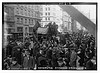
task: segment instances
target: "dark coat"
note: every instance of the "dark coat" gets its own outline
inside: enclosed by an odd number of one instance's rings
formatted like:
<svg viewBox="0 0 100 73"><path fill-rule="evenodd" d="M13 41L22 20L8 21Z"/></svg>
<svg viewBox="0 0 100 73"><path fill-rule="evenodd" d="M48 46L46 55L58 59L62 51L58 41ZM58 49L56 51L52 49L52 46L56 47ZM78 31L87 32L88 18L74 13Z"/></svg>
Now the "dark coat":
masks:
<svg viewBox="0 0 100 73"><path fill-rule="evenodd" d="M14 65L12 64L11 63L10 69L13 70L20 70L21 68L21 67L18 63Z"/></svg>
<svg viewBox="0 0 100 73"><path fill-rule="evenodd" d="M96 65L91 62L93 61L89 60L86 64L86 69L89 70L96 70Z"/></svg>
<svg viewBox="0 0 100 73"><path fill-rule="evenodd" d="M24 57L23 65L24 69L28 69L29 67L28 68L29 64L28 59L29 61L28 57Z"/></svg>
<svg viewBox="0 0 100 73"><path fill-rule="evenodd" d="M76 66L76 62L77 56L75 51L73 51L70 56L70 65L71 67L75 67Z"/></svg>
<svg viewBox="0 0 100 73"><path fill-rule="evenodd" d="M30 65L28 65L30 69L34 69L35 65L35 58L31 56L29 59L28 64Z"/></svg>
<svg viewBox="0 0 100 73"><path fill-rule="evenodd" d="M52 59L52 50L48 50L46 53L48 59Z"/></svg>
<svg viewBox="0 0 100 73"><path fill-rule="evenodd" d="M29 57L24 57L23 66L25 69L34 69L35 65L35 58L31 56L32 57L27 58Z"/></svg>

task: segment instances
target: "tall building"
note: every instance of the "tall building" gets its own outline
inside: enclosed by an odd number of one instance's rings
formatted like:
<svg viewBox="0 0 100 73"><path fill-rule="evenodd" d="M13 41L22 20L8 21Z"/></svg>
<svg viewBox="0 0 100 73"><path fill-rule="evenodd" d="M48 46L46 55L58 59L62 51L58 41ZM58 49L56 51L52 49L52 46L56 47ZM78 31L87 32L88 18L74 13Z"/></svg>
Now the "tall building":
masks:
<svg viewBox="0 0 100 73"><path fill-rule="evenodd" d="M89 19L94 23L96 24L96 5L74 5L74 7L78 10L85 16ZM78 27L79 30L88 31L85 27L81 26L81 24L77 23Z"/></svg>
<svg viewBox="0 0 100 73"><path fill-rule="evenodd" d="M4 35L5 36L7 37L7 41L11 38L13 37L11 36L14 31L15 33L15 26L14 22L15 24L14 15L14 7L8 4L7 4L3 6L4 8L4 21L3 25L4 29L3 27L4 31L3 29Z"/></svg>
<svg viewBox="0 0 100 73"><path fill-rule="evenodd" d="M14 28L12 33L14 34L14 37L17 37L17 39L19 39L23 41L24 38L22 37L29 37L29 34L31 37L33 30L33 28L37 21L40 22L41 21L40 14L41 14L40 10L40 6L38 5L32 5L28 4L30 5L26 4L16 4L6 5L7 4L4 5L5 11L6 12L7 12L6 9L8 9L9 6L14 8L12 9L14 10L9 10L8 13L10 14L7 14L12 16L13 14L13 21L14 19L13 23L9 23L9 24L12 28L13 26ZM14 13L11 13L12 12Z"/></svg>
<svg viewBox="0 0 100 73"><path fill-rule="evenodd" d="M55 22L57 25L61 24L61 11L60 13L61 9L60 11L61 8L57 5L42 5L42 14L41 18L42 16L41 24L43 27L49 23L51 22Z"/></svg>
<svg viewBox="0 0 100 73"><path fill-rule="evenodd" d="M63 28L63 32L72 32L71 26L72 24L71 18L72 19L68 13L64 11L62 11L62 22Z"/></svg>
<svg viewBox="0 0 100 73"><path fill-rule="evenodd" d="M88 18L93 22L96 24L96 5L80 5L82 6L78 5L80 6L77 5L73 6L77 9L84 15Z"/></svg>
<svg viewBox="0 0 100 73"><path fill-rule="evenodd" d="M72 24L71 29L72 27L72 32L77 32L78 30L77 25L77 21L73 19L72 20Z"/></svg>

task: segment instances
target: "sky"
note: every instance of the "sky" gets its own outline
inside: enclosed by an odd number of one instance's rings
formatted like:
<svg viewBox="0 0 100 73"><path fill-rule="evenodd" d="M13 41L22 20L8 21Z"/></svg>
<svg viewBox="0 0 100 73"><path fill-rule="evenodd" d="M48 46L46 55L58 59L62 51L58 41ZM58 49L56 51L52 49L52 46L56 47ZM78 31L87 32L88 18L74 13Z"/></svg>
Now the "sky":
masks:
<svg viewBox="0 0 100 73"><path fill-rule="evenodd" d="M96 24L96 5L72 5L77 9L88 18L93 22ZM81 27L79 23L77 21L77 27L80 28Z"/></svg>
<svg viewBox="0 0 100 73"><path fill-rule="evenodd" d="M91 19L91 22L92 20L95 24L96 22L96 5L74 5L74 7L78 7L76 8L89 18ZM89 14L90 12L90 16Z"/></svg>

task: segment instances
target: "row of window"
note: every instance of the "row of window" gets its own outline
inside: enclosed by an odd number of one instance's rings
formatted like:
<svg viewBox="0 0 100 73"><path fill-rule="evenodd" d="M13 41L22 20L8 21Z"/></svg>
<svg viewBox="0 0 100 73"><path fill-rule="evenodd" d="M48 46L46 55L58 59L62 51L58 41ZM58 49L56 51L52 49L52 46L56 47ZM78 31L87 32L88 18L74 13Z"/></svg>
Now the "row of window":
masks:
<svg viewBox="0 0 100 73"><path fill-rule="evenodd" d="M39 12L40 6L38 5L17 5L20 7L25 9L37 11L38 10Z"/></svg>
<svg viewBox="0 0 100 73"><path fill-rule="evenodd" d="M14 21L14 17L15 16L7 15L6 19L8 20L6 21Z"/></svg>
<svg viewBox="0 0 100 73"><path fill-rule="evenodd" d="M17 32L23 32L23 27L17 27ZM29 27L29 32L33 32L33 27Z"/></svg>
<svg viewBox="0 0 100 73"><path fill-rule="evenodd" d="M45 17L46 22L48 20L50 20L50 17Z"/></svg>
<svg viewBox="0 0 100 73"><path fill-rule="evenodd" d="M4 30L6 30L8 34L14 33L15 31L15 29L13 28L7 28Z"/></svg>
<svg viewBox="0 0 100 73"><path fill-rule="evenodd" d="M23 27L17 27L17 32L23 32Z"/></svg>
<svg viewBox="0 0 100 73"><path fill-rule="evenodd" d="M21 15L32 17L40 17L40 16L39 12L37 12L30 10L18 7L16 7L15 11L16 9L16 14Z"/></svg>
<svg viewBox="0 0 100 73"><path fill-rule="evenodd" d="M7 27L15 27L14 23L12 23L8 22L7 25L6 27L5 25L5 29Z"/></svg>
<svg viewBox="0 0 100 73"><path fill-rule="evenodd" d="M13 7L5 6L4 7L4 11L10 16L14 16L14 11Z"/></svg>
<svg viewBox="0 0 100 73"><path fill-rule="evenodd" d="M26 18L17 17L16 19L16 23L29 24L35 24L35 20L34 19Z"/></svg>
<svg viewBox="0 0 100 73"><path fill-rule="evenodd" d="M44 14L46 15L50 15L50 12L46 13Z"/></svg>
<svg viewBox="0 0 100 73"><path fill-rule="evenodd" d="M50 7L46 7L45 9L46 11L50 11Z"/></svg>

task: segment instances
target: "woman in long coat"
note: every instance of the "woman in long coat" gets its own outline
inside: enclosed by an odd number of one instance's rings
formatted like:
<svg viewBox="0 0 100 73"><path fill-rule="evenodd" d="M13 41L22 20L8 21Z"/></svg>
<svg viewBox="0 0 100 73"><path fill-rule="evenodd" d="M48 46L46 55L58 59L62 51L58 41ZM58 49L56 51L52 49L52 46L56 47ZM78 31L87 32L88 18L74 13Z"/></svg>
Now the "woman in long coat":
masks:
<svg viewBox="0 0 100 73"><path fill-rule="evenodd" d="M71 49L70 60L70 66L72 67L76 67L76 63L77 55L74 49Z"/></svg>

